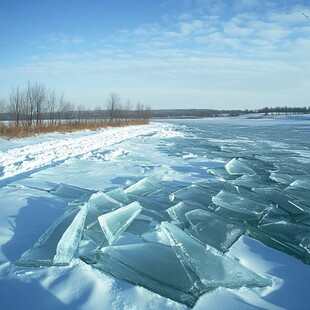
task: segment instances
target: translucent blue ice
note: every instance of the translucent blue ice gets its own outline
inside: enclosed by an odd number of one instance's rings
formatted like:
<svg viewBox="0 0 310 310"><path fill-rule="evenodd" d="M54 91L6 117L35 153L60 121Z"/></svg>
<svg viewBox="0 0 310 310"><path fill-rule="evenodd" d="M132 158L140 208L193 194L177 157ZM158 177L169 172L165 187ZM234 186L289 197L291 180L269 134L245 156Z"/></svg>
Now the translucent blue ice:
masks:
<svg viewBox="0 0 310 310"><path fill-rule="evenodd" d="M16 263L17 265L26 266L32 266L36 267L40 266L63 265L68 265L73 257L79 245L83 233L84 223L87 213L88 205L86 204L80 208L72 208L69 210L48 229L39 239L34 245L34 246L22 255L20 259Z"/></svg>
<svg viewBox="0 0 310 310"><path fill-rule="evenodd" d="M133 203L110 212L100 216L98 218L99 223L108 241L109 245L113 244L127 228L133 221L141 211L143 209L138 202L133 202Z"/></svg>
<svg viewBox="0 0 310 310"><path fill-rule="evenodd" d="M203 287L195 273L185 267L176 255L171 247L157 243L147 243L132 244L117 246L109 246L88 256L82 257L83 260L95 267L118 278L125 280L134 284L143 286L152 291L174 300L192 307L202 292Z"/></svg>
<svg viewBox="0 0 310 310"><path fill-rule="evenodd" d="M210 245L214 247L220 251L225 252L230 248L233 243L237 241L240 236L245 232L245 229L240 225L225 218L218 216L212 212L204 210L197 209L186 213L186 217L191 225L188 231L192 236L201 242L205 244Z"/></svg>
<svg viewBox="0 0 310 310"><path fill-rule="evenodd" d="M268 286L272 284L270 280L263 278L227 256L219 252L214 248L210 246L206 247L192 238L179 228L171 223L164 222L160 225L168 238L176 254L180 259L181 262L187 270L190 270L197 275L207 291L214 289L221 286L229 288L239 288L244 286L251 287L261 287Z"/></svg>
<svg viewBox="0 0 310 310"><path fill-rule="evenodd" d="M276 189L270 188L255 188L254 191L264 197L268 199L279 206L281 208L287 211L292 214L296 215L299 214L303 214L305 211L304 207L297 201L292 197Z"/></svg>
<svg viewBox="0 0 310 310"><path fill-rule="evenodd" d="M228 162L225 166L225 168L229 174L234 175L253 175L255 174L254 170L253 170L244 163L239 159L233 158L232 160Z"/></svg>

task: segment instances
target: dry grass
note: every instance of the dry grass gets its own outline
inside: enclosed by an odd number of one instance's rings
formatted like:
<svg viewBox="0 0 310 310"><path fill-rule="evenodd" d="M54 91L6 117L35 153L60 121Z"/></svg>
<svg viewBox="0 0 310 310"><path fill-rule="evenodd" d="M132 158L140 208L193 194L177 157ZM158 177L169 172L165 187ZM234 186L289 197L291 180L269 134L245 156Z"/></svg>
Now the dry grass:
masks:
<svg viewBox="0 0 310 310"><path fill-rule="evenodd" d="M140 125L149 124L148 120L132 120L128 121L117 121L113 122L103 121L93 121L71 122L59 124L40 124L35 126L31 126L23 125L18 126L15 124L0 124L0 136L7 139L22 138L48 133L56 132L63 133L68 133L83 130L99 130L103 128L110 127L121 127L133 125Z"/></svg>

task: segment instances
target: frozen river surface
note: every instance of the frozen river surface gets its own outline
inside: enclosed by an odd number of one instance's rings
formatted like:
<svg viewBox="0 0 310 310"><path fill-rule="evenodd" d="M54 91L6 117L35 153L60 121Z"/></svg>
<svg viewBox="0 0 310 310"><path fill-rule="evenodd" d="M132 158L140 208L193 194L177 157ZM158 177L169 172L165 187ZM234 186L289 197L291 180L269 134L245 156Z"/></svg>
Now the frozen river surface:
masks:
<svg viewBox="0 0 310 310"><path fill-rule="evenodd" d="M95 132L84 132L65 135L55 134L20 140L0 140L0 309L185 309L189 307L200 309L308 309L310 272L310 120L291 118L271 119L222 119L174 120L124 128L113 128Z"/></svg>

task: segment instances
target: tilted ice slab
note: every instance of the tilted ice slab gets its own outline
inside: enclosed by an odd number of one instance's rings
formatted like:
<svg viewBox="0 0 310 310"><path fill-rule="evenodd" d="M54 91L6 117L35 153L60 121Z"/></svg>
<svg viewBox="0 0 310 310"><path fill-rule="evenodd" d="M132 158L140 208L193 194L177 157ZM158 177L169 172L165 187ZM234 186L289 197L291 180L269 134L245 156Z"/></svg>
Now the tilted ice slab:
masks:
<svg viewBox="0 0 310 310"><path fill-rule="evenodd" d="M161 189L162 187L161 180L162 182L162 177L163 176L154 174L154 175L149 176L142 179L125 189L125 193L128 194L133 194L141 196L145 196L155 192Z"/></svg>
<svg viewBox="0 0 310 310"><path fill-rule="evenodd" d="M187 223L188 221L187 217L184 215L188 212L197 209L197 205L184 202L182 202L182 201L171 207L166 210L169 215L173 221L180 223Z"/></svg>
<svg viewBox="0 0 310 310"><path fill-rule="evenodd" d="M249 287L264 287L273 284L270 280L263 278L224 254L220 253L214 248L210 246L206 247L186 234L183 230L171 223L166 222L162 222L161 226L168 238L176 254L186 269L191 271L197 275L207 291L220 287L233 288L239 288L244 286Z"/></svg>
<svg viewBox="0 0 310 310"><path fill-rule="evenodd" d="M82 236L85 220L87 213L88 205L86 204L79 208L73 208L69 210L44 233L34 245L33 247L24 253L16 263L16 265L25 266L32 266L36 267L40 266L63 265L68 265L71 261L79 245Z"/></svg>
<svg viewBox="0 0 310 310"><path fill-rule="evenodd" d="M254 175L255 173L255 171L253 170L244 163L239 159L233 158L232 160L228 162L225 166L226 171L231 175Z"/></svg>
<svg viewBox="0 0 310 310"><path fill-rule="evenodd" d="M133 203L110 212L100 216L98 218L99 223L108 241L109 245L113 244L133 221L137 216L141 212L142 208L138 202L133 202Z"/></svg>
<svg viewBox="0 0 310 310"><path fill-rule="evenodd" d="M266 186L266 182L267 184L271 184L273 183L270 179L268 175L267 176L263 175L242 175L236 179L231 181L234 185L240 186L251 189L257 187L264 187Z"/></svg>
<svg viewBox="0 0 310 310"><path fill-rule="evenodd" d="M268 246L295 256L300 259L306 263L310 264L310 251L309 253L310 245L310 227L305 225L295 223L291 223L284 220L279 221L260 225L257 228L253 227L248 228L248 233L253 237L259 240L264 243Z"/></svg>
<svg viewBox="0 0 310 310"><path fill-rule="evenodd" d="M220 207L216 212L226 217L231 217L242 220L250 219L255 220L259 219L263 214L265 210L265 205L236 193L229 192L225 190L221 190L217 195L212 198L213 203Z"/></svg>
<svg viewBox="0 0 310 310"><path fill-rule="evenodd" d="M130 199L129 198L123 189L123 188L118 187L118 188L108 191L107 194L110 197L121 203L125 204L129 204L130 203Z"/></svg>
<svg viewBox="0 0 310 310"><path fill-rule="evenodd" d="M240 236L246 231L242 226L222 217L218 216L212 212L198 209L193 211L187 212L185 215L192 227L188 230L192 236L201 242L205 244L210 245L214 247L218 250L222 252L226 252L230 248L233 243L237 241Z"/></svg>
<svg viewBox="0 0 310 310"><path fill-rule="evenodd" d="M304 214L305 210L303 206L296 201L295 202L294 198L279 191L279 190L271 188L254 188L253 190L257 193L273 202L279 206L281 208L294 215Z"/></svg>
<svg viewBox="0 0 310 310"><path fill-rule="evenodd" d="M198 299L199 295L203 293L203 286L200 282L196 274L186 268L180 261L171 247L162 244L145 242L145 243L132 244L119 246L110 246L102 248L101 251L97 251L92 254L81 258L86 262L99 269L116 277L127 281L136 285L140 285L148 289L161 295L186 305L192 307Z"/></svg>
<svg viewBox="0 0 310 310"><path fill-rule="evenodd" d="M180 201L187 202L191 204L195 204L199 207L203 207L207 208L208 206L212 201L212 192L211 194L207 187L199 185L200 184L194 184L187 187L186 187L174 192L170 195L170 200L174 202L178 202Z"/></svg>
<svg viewBox="0 0 310 310"><path fill-rule="evenodd" d="M86 228L90 227L98 222L97 218L101 215L112 211L123 206L123 204L103 192L98 192L93 194L90 198L88 202L89 207L88 208L88 212L87 217L85 223Z"/></svg>
<svg viewBox="0 0 310 310"><path fill-rule="evenodd" d="M67 184L61 183L50 191L50 193L56 196L57 196L65 198L78 199L82 197L84 197L88 200L90 196L94 193L94 191L82 188L81 188Z"/></svg>

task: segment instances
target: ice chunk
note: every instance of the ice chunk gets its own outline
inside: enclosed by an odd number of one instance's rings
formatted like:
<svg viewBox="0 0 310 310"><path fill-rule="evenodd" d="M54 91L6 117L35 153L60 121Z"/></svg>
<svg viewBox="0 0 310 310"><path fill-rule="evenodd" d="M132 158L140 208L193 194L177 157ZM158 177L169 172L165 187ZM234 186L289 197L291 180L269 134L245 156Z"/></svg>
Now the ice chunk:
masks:
<svg viewBox="0 0 310 310"><path fill-rule="evenodd" d="M153 220L151 217L144 215L140 213L132 222L130 225L127 229L130 232L136 235L140 235L148 231L150 228L153 221ZM143 209L143 207L141 211L142 213Z"/></svg>
<svg viewBox="0 0 310 310"><path fill-rule="evenodd" d="M106 213L116 209L122 206L123 204L117 201L108 195L103 192L98 192L93 194L90 198L88 203L89 205L87 217L85 223L86 228L88 228L96 222L97 222L98 215L99 216Z"/></svg>
<svg viewBox="0 0 310 310"><path fill-rule="evenodd" d="M141 235L142 239L148 242L157 243L170 246L170 243L167 237L163 231L162 230L160 226L157 226L155 230L151 230Z"/></svg>
<svg viewBox="0 0 310 310"><path fill-rule="evenodd" d="M133 203L110 212L100 216L98 218L99 223L110 245L118 239L122 233L128 227L141 211L143 209L138 202L133 202Z"/></svg>
<svg viewBox="0 0 310 310"><path fill-rule="evenodd" d="M150 176L146 177L135 183L126 189L125 188L125 193L128 194L133 194L141 196L146 196L159 190L163 187L161 183L163 178L159 175L154 174Z"/></svg>
<svg viewBox="0 0 310 310"><path fill-rule="evenodd" d="M304 209L298 202L294 200L294 198L279 191L279 190L271 188L254 188L253 190L257 193L268 199L279 206L281 208L285 210L294 215L303 214L305 210Z"/></svg>
<svg viewBox="0 0 310 310"><path fill-rule="evenodd" d="M193 210L197 209L197 205L193 205L189 203L185 202L179 202L179 203L171 207L166 210L171 218L173 220L176 222L183 223L187 223L188 221L188 220L185 215L185 213Z"/></svg>
<svg viewBox="0 0 310 310"><path fill-rule="evenodd" d="M95 242L99 245L101 245L105 242L107 241L107 240L97 219L97 220L92 223L93 224L88 225L88 228L85 228L83 233L84 237L87 237Z"/></svg>
<svg viewBox="0 0 310 310"><path fill-rule="evenodd" d="M123 205L122 203L116 200L109 195L103 192L99 191L100 192L95 193L90 197L89 202L89 203L94 205L96 209L100 212L107 210L111 211L114 207L115 208L119 207Z"/></svg>
<svg viewBox="0 0 310 310"><path fill-rule="evenodd" d="M85 205L80 208L73 208L69 210L46 231L39 239L32 248L25 252L16 263L16 265L25 266L32 266L36 267L40 266L63 265L69 264L78 246L81 239L88 206L86 203Z"/></svg>
<svg viewBox="0 0 310 310"><path fill-rule="evenodd" d="M117 201L118 201L124 204L128 204L130 203L130 199L129 198L124 191L123 188L119 188L121 187L117 188L106 193L108 194L108 195Z"/></svg>
<svg viewBox="0 0 310 310"><path fill-rule="evenodd" d="M62 265L69 264L75 253L78 247L81 240L84 227L84 224L86 217L89 205L85 204L78 213L73 220L69 227L65 231L57 245L56 251L56 255L54 257L54 265Z"/></svg>
<svg viewBox="0 0 310 310"><path fill-rule="evenodd" d="M310 180L306 179L302 179L304 180L297 180L291 183L290 186L293 187L305 189L309 191L310 191Z"/></svg>
<svg viewBox="0 0 310 310"><path fill-rule="evenodd" d="M217 195L212 198L213 203L222 208L216 211L217 213L225 215L225 211L228 216L239 219L259 219L263 214L265 210L265 205L262 204L254 200L241 196L240 194L229 192L225 190L221 190ZM225 210L221 210L224 208Z"/></svg>
<svg viewBox="0 0 310 310"><path fill-rule="evenodd" d="M291 221L291 217L289 213L275 205L274 205L267 208L266 207L266 212L259 222L259 225L267 224L281 221L285 221L289 222Z"/></svg>
<svg viewBox="0 0 310 310"><path fill-rule="evenodd" d="M309 257L310 253L310 233L308 233L301 241L299 245L304 249L305 249L308 254Z"/></svg>
<svg viewBox="0 0 310 310"><path fill-rule="evenodd" d="M307 184L306 182L300 183L296 181L297 182L293 182L291 185L284 189L283 193L293 197L294 200L302 206L302 208L307 208L308 213L310 210L310 203L309 199L310 195L310 190L306 188Z"/></svg>
<svg viewBox="0 0 310 310"><path fill-rule="evenodd" d="M167 204L163 204L155 200L140 196L131 194L128 194L128 198L129 197L131 201L138 201L143 208L142 213L143 214L150 217L158 221L168 220L170 218L169 217L165 211L167 207Z"/></svg>
<svg viewBox="0 0 310 310"><path fill-rule="evenodd" d="M233 184L251 189L257 187L265 187L267 182L267 184L271 183L271 179L270 181L268 174L267 176L258 175L252 176L254 175L242 175L236 179L231 181Z"/></svg>
<svg viewBox="0 0 310 310"><path fill-rule="evenodd" d="M310 234L310 227L300 224L290 223L283 220L277 222L261 225L256 228L252 227L248 228L248 233L253 237L259 240L264 243L268 246L295 256L300 259L309 264L310 264L310 256L307 249L307 240L309 241L307 236Z"/></svg>
<svg viewBox="0 0 310 310"><path fill-rule="evenodd" d="M166 234L171 244L177 255L186 269L191 270L198 275L200 279L207 291L214 289L220 286L230 288L239 288L244 286L249 287L263 287L271 285L271 281L267 279L263 278L227 256L219 252L214 247L208 246L207 248L197 241L192 238L179 228L171 223L164 222L160 225Z"/></svg>
<svg viewBox="0 0 310 310"><path fill-rule="evenodd" d="M171 200L176 202L181 201L186 202L190 204L196 204L196 206L201 207L205 207L207 208L209 203L211 203L212 199L212 195L208 190L206 187L198 185L199 184L194 184L187 187L181 189L175 192L171 195Z"/></svg>
<svg viewBox="0 0 310 310"><path fill-rule="evenodd" d="M49 192L51 193L51 194L65 198L77 199L81 197L81 196L85 196L85 195L89 197L94 193L94 191L87 189L82 188L66 184L61 183L61 184L57 186Z"/></svg>
<svg viewBox="0 0 310 310"><path fill-rule="evenodd" d="M186 213L186 217L190 223L192 227L188 230L194 238L198 239L202 243L210 245L214 247L218 250L224 252L228 250L234 242L236 242L241 235L245 232L244 228L242 226L221 217L211 212L203 210L198 209L193 211Z"/></svg>
<svg viewBox="0 0 310 310"><path fill-rule="evenodd" d="M143 243L119 246L109 246L102 249L87 257L82 257L82 260L101 270L114 276L132 283L136 285L140 285L156 293L186 305L192 307L202 292L202 285L196 275L183 266L171 247L156 243L149 243Z"/></svg>
<svg viewBox="0 0 310 310"><path fill-rule="evenodd" d="M228 162L225 166L226 171L231 175L253 175L255 174L254 170L253 170L244 163L243 164L242 159L238 159L234 158L232 160Z"/></svg>
<svg viewBox="0 0 310 310"><path fill-rule="evenodd" d="M228 173L224 167L214 167L216 168L212 168L206 169L208 170L206 171L212 175L225 179L233 179L233 176L232 176Z"/></svg>

